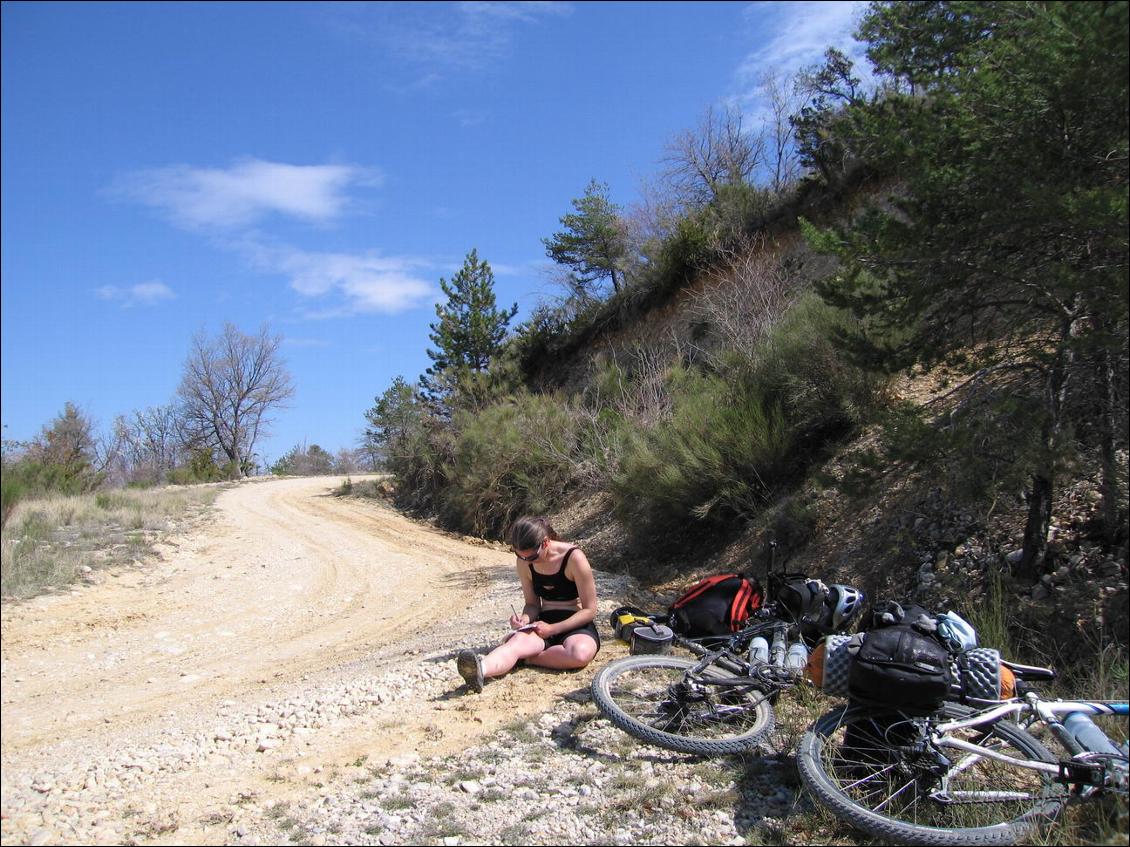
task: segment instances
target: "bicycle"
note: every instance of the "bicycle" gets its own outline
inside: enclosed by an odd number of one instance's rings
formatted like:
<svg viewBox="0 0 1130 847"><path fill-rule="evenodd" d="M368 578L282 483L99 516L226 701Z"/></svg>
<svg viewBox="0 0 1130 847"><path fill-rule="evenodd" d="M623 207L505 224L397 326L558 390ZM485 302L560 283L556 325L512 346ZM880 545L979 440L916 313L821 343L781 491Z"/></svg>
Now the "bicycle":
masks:
<svg viewBox="0 0 1130 847"><path fill-rule="evenodd" d="M797 626L784 618L775 603L754 612L755 622L730 636L696 640L676 634L674 643L697 655L697 660L667 655L634 655L610 662L595 675L591 688L594 703L615 725L643 741L680 752L702 755L729 755L754 749L774 730L775 720L772 703L780 692L797 683L804 669L804 662L788 664L787 645ZM761 636L773 645L768 662L749 656L753 640Z"/></svg>
<svg viewBox="0 0 1130 847"><path fill-rule="evenodd" d="M800 777L808 790L842 820L872 835L894 843L930 845L980 845L1024 843L1040 826L1057 818L1067 803L1111 792L1126 797L1129 772L1126 744L1119 747L1088 718L1092 715L1127 715L1126 701L1047 700L1029 688L1019 698L973 708L948 702L933 716L917 716L853 703L822 716L800 739L797 756ZM1062 745L1069 758L1058 758L1028 730L1045 727ZM1020 680L1052 679L1053 671L1007 663Z"/></svg>

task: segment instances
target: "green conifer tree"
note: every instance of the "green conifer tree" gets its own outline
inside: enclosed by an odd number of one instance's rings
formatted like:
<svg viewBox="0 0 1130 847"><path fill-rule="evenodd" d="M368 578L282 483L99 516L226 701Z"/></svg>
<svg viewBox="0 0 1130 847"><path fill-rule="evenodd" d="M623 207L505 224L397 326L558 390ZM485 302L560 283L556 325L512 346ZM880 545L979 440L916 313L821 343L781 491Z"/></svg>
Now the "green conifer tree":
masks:
<svg viewBox="0 0 1130 847"><path fill-rule="evenodd" d="M848 222L818 234L809 226L814 244L841 259L839 271L819 287L826 299L862 317L864 331L849 339L855 352L886 368L945 361L965 371L971 383L993 387L1011 403L1024 398L1036 448L1024 457L1030 479L1022 572L1035 577L1044 569L1055 479L1073 424L1101 414L1104 466L1114 453L1115 369L1125 359L1127 315L1127 3L889 3L873 3L859 28L873 63L888 85L885 96L852 103L830 128L838 140L863 151L880 172L898 176L891 189ZM1119 495L1114 474L1103 468L1109 539L1114 535ZM1088 382L1097 371L1101 378L1093 391ZM1083 408L1097 394L1096 409Z"/></svg>
<svg viewBox="0 0 1130 847"><path fill-rule="evenodd" d="M617 208L608 198L608 185L592 179L587 187L583 197L572 201L576 213L564 215L560 220L565 229L544 240L547 256L555 262L571 269L570 285L577 294L591 297L593 285L606 278L610 279L614 292L621 291L623 276L622 267L628 254L627 237Z"/></svg>
<svg viewBox="0 0 1130 847"><path fill-rule="evenodd" d="M474 393L473 386L483 381L493 360L502 349L509 322L517 312L517 303L509 309L497 309L494 288L494 277L488 262L479 260L476 249L467 254L463 267L449 282L441 277L440 286L448 301L436 305L437 322L430 325L429 338L435 348L425 350L433 364L419 380L425 397L441 411L449 412L459 402L461 394Z"/></svg>

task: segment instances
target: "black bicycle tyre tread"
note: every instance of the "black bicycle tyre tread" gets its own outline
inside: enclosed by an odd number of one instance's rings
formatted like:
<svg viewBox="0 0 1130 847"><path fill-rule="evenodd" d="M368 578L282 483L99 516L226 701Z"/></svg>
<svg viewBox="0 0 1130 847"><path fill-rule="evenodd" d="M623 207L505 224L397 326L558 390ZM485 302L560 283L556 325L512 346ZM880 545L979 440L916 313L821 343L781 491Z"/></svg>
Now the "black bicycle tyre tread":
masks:
<svg viewBox="0 0 1130 847"><path fill-rule="evenodd" d="M839 818L860 830L891 844L924 845L928 847L978 847L982 845L1009 845L1023 843L1033 834L1033 827L1051 820L1063 805L1056 799L1036 800L1028 811L1014 820L983 827L951 828L932 827L903 822L881 815L857 803L843 793L823 768L821 756L821 739L844 723L850 712L860 715L876 715L875 708L848 705L838 708L824 715L805 732L798 745L797 762L801 781L812 796L825 805ZM1058 761L1039 741L1023 729L1003 721L997 724L996 730L1011 743L1033 758L1052 763ZM947 702L942 709L947 718L958 718L972 713L971 709Z"/></svg>
<svg viewBox="0 0 1130 847"><path fill-rule="evenodd" d="M750 751L772 732L775 726L775 717L771 704L765 699L757 705L758 720L753 729L741 735L723 739L707 739L665 732L635 719L622 710L611 696L610 683L626 670L653 667L690 669L696 661L672 656L629 656L609 663L594 676L591 686L593 700L603 714L619 728L645 742L676 751L706 756L741 754ZM707 672L720 677L732 676L708 667Z"/></svg>

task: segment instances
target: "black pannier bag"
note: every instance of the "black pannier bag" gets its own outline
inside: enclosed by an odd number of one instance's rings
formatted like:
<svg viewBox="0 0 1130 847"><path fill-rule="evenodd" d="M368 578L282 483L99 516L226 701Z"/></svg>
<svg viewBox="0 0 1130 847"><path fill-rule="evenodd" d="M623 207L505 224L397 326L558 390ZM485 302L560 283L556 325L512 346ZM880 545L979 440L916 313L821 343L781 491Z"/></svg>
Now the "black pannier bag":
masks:
<svg viewBox="0 0 1130 847"><path fill-rule="evenodd" d="M851 663L848 680L849 699L865 703L930 714L937 710L945 700L951 684L950 651L932 635L926 634L909 625L898 624L871 630L856 638L863 639Z"/></svg>
<svg viewBox="0 0 1130 847"><path fill-rule="evenodd" d="M694 585L672 604L669 610L667 623L677 633L692 638L728 635L743 628L752 613L761 607L764 598L760 583L753 577L742 574L730 573L711 576Z"/></svg>

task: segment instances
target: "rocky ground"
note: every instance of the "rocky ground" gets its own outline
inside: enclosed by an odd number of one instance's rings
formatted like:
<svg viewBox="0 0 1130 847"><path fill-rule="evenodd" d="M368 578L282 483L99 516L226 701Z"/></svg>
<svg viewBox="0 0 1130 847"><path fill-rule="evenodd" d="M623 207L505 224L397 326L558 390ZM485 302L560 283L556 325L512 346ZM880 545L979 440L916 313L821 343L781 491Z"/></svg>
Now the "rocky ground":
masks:
<svg viewBox="0 0 1130 847"><path fill-rule="evenodd" d="M612 607L644 596L629 578L597 571L604 648L590 667L570 674L522 668L471 695L455 672L454 657L461 648L487 649L503 635L510 605L518 595L511 558L499 547L452 536L408 521L378 504L326 497L330 482L291 481L241 486L218 500L218 518L198 534L167 546L162 558L135 568L109 570L68 592L4 605L2 831L3 844L554 843L853 843L804 814L791 753L796 731L823 708L817 701L798 709L760 756L703 760L642 745L601 718L588 694L593 673L627 648L614 640L606 622Z"/></svg>
<svg viewBox="0 0 1130 847"><path fill-rule="evenodd" d="M503 636L510 605L519 597L511 558L502 547L415 524L378 503L329 497L334 480L292 480L239 486L219 498L215 521L167 544L158 560L102 571L67 592L3 605L3 755L0 833L4 844L867 844L811 804L798 786L793 750L801 729L835 703L798 688L777 703L778 730L757 755L704 760L644 745L604 720L588 696L592 676L607 662L628 652L607 627L610 610L624 602L660 609L673 595L651 595L633 579L596 568L604 648L589 668L568 674L522 668L471 695L455 672L454 657L461 648L487 649ZM954 598L1008 554L974 526L936 523L921 508L905 517L923 552L913 590L924 599ZM1125 608L1125 566L1087 549L1066 549L1067 574L1052 574L1042 603L1103 589ZM591 546L580 520L562 532Z"/></svg>

